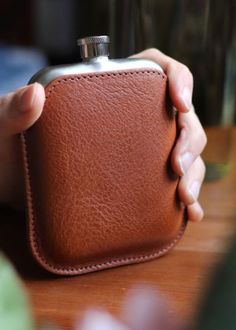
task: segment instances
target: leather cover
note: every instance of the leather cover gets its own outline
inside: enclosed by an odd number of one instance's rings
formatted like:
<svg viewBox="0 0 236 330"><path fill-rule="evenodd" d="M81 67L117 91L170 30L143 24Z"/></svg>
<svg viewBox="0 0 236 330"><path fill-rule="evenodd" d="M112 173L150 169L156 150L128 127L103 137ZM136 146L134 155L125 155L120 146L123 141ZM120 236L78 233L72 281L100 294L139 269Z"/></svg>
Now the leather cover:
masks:
<svg viewBox="0 0 236 330"><path fill-rule="evenodd" d="M132 70L127 72L119 72L64 76L56 79L46 87L46 102L42 116L31 128L22 134L22 141L25 171L30 243L33 255L44 268L56 274L72 275L85 273L126 264L141 262L161 256L174 246L183 233L186 222L185 212L177 197L178 178L171 173L170 154L176 139L176 124L175 115L167 106L167 79L165 75L155 70Z"/></svg>

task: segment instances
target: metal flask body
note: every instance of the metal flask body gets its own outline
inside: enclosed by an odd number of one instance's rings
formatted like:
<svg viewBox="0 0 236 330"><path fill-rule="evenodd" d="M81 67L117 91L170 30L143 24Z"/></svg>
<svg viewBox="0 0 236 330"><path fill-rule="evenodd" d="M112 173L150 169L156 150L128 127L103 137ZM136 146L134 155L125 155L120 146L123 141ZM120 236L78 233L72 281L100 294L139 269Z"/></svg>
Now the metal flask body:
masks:
<svg viewBox="0 0 236 330"><path fill-rule="evenodd" d="M80 51L81 57L83 61L80 63L65 65L61 65L49 67L41 70L32 77L29 82L30 84L36 82L40 83L45 87L55 79L59 77L74 74L83 74L101 72L123 71L139 69L150 69L157 70L163 72L162 68L158 64L153 61L144 59L129 58L123 59L109 59L109 36L93 36L84 38L78 40L78 46L80 47Z"/></svg>

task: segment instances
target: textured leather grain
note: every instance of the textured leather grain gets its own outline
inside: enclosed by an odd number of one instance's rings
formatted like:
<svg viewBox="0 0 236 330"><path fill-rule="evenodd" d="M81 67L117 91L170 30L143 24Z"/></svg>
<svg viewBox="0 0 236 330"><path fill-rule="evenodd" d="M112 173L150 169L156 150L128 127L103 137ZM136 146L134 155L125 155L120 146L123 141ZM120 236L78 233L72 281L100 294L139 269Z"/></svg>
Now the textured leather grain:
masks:
<svg viewBox="0 0 236 330"><path fill-rule="evenodd" d="M59 274L79 274L130 263L140 262L157 257L165 253L176 243L183 233L186 222L184 212L179 203L176 191L178 180L170 170L170 154L176 139L176 123L175 116L167 106L167 77L158 71L144 70L137 71L74 75L59 77L46 87L46 101L41 119L22 135L29 225L29 237L33 254L42 266L52 272Z"/></svg>

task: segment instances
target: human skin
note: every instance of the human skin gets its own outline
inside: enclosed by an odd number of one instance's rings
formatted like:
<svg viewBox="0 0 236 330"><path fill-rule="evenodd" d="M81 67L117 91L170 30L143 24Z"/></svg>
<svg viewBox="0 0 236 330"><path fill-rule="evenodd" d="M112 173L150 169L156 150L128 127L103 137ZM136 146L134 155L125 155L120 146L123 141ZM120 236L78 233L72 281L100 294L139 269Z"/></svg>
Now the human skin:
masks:
<svg viewBox="0 0 236 330"><path fill-rule="evenodd" d="M200 221L203 217L203 211L198 201L199 194L205 173L205 166L203 161L201 155L206 143L206 136L192 105L193 79L192 74L186 66L169 57L158 50L153 48L144 51L132 57L151 59L160 64L168 77L169 85L169 92L172 103L178 113L178 125L180 132L179 136L171 156L172 167L175 173L180 176L178 188L179 197L183 204L187 207L188 219L192 221ZM24 207L23 196L23 175L19 137L19 133L28 128L35 123L42 113L45 100L45 94L44 89L39 83L35 83L16 90L16 91L0 97L0 203L9 205L19 209Z"/></svg>

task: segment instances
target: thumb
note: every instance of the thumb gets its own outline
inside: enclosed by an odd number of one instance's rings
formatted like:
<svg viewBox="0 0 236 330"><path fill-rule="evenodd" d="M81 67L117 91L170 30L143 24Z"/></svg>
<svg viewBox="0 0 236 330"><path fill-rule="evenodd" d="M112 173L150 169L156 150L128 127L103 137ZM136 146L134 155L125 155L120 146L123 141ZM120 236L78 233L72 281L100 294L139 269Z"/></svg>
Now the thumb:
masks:
<svg viewBox="0 0 236 330"><path fill-rule="evenodd" d="M37 83L35 83L28 86L21 88L14 92L0 97L0 135L6 137L17 134L24 130L28 128L38 119L41 114L45 100L45 94L43 86Z"/></svg>

